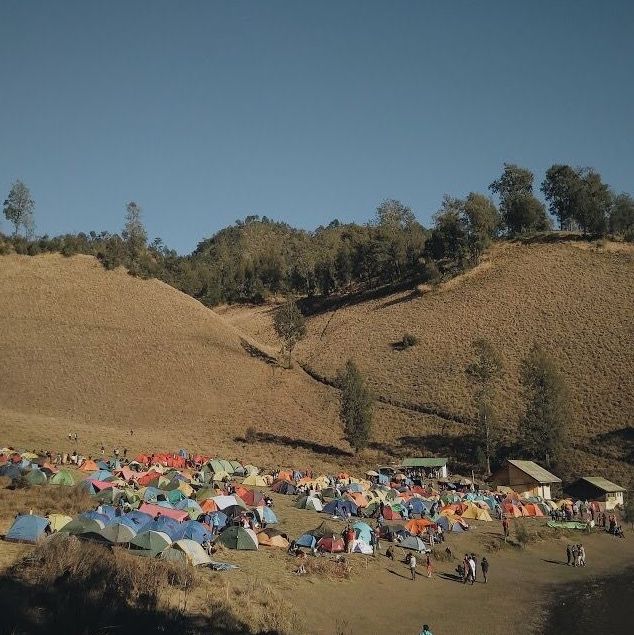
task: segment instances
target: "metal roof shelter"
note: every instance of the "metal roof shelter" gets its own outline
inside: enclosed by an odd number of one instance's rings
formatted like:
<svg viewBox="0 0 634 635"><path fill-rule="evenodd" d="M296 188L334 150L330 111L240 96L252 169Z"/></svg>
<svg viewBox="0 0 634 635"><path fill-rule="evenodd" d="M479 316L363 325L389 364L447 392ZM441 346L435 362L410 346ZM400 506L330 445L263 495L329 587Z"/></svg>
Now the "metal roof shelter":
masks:
<svg viewBox="0 0 634 635"><path fill-rule="evenodd" d="M532 461L507 459L507 462L528 475L537 482L545 484L550 483L562 483L561 479L549 472L545 469Z"/></svg>
<svg viewBox="0 0 634 635"><path fill-rule="evenodd" d="M416 467L433 468L442 467L446 465L449 459L445 458L406 458L401 461L401 465L404 467Z"/></svg>
<svg viewBox="0 0 634 635"><path fill-rule="evenodd" d="M589 483L595 487L606 492L612 493L613 492L624 492L628 490L602 477L590 477L584 476L579 480L585 481Z"/></svg>

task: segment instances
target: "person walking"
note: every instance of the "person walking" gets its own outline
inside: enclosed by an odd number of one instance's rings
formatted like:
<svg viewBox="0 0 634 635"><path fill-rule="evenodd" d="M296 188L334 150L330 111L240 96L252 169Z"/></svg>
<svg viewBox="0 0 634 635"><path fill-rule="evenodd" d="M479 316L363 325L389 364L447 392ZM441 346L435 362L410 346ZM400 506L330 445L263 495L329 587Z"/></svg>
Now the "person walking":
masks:
<svg viewBox="0 0 634 635"><path fill-rule="evenodd" d="M489 562L488 562L486 556L482 558L481 563L481 568L484 582L486 585L488 578Z"/></svg>
<svg viewBox="0 0 634 635"><path fill-rule="evenodd" d="M416 567L417 563L415 555L412 554L409 561L409 566L411 575L411 579L414 581L415 580L416 572Z"/></svg>
<svg viewBox="0 0 634 635"><path fill-rule="evenodd" d="M426 567L427 577L430 578L432 577L433 570L430 553L429 555L429 552L426 556Z"/></svg>
<svg viewBox="0 0 634 635"><path fill-rule="evenodd" d="M468 561L469 569L469 573L471 580L471 585L475 584L476 570L476 565L475 561L473 557L469 557Z"/></svg>

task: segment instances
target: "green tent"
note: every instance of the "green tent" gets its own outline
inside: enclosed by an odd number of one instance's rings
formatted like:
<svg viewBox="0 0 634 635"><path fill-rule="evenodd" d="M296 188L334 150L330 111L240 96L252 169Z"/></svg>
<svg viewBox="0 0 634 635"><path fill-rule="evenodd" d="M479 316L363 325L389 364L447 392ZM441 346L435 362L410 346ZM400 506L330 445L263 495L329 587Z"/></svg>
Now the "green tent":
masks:
<svg viewBox="0 0 634 635"><path fill-rule="evenodd" d="M211 564L211 559L199 543L189 539L182 539L175 542L161 553L161 559L195 566Z"/></svg>
<svg viewBox="0 0 634 635"><path fill-rule="evenodd" d="M107 488L98 493L93 497L98 501L102 503L106 503L112 505L117 505L120 499L123 495L123 493L115 488Z"/></svg>
<svg viewBox="0 0 634 635"><path fill-rule="evenodd" d="M27 473L25 477L26 481L31 485L41 485L47 483L47 478L44 472L36 468L34 468Z"/></svg>
<svg viewBox="0 0 634 635"><path fill-rule="evenodd" d="M72 486L75 484L75 480L71 472L67 470L61 470L50 477L49 484L59 485Z"/></svg>
<svg viewBox="0 0 634 635"><path fill-rule="evenodd" d="M250 529L239 526L231 526L224 530L219 536L217 540L222 544L230 549L245 550L258 550L258 540L256 534Z"/></svg>
<svg viewBox="0 0 634 635"><path fill-rule="evenodd" d="M76 517L70 522L62 527L59 531L59 533L66 533L75 535L89 533L99 534L104 527L104 524L100 521L88 518Z"/></svg>
<svg viewBox="0 0 634 635"><path fill-rule="evenodd" d="M172 540L166 533L150 530L148 531L144 531L136 535L130 542L131 547L147 552L147 556L153 553L155 556L163 551L172 544Z"/></svg>
<svg viewBox="0 0 634 635"><path fill-rule="evenodd" d="M173 489L165 492L167 500L173 504L178 502L187 498L184 493L180 490L176 489Z"/></svg>

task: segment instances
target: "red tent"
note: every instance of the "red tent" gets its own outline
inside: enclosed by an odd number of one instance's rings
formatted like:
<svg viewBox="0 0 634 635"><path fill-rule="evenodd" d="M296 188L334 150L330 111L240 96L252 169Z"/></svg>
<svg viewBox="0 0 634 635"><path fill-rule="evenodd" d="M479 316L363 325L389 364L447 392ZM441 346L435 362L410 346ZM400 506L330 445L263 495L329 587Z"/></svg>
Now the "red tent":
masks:
<svg viewBox="0 0 634 635"><path fill-rule="evenodd" d="M344 552L345 548L343 539L331 536L332 537L322 537L317 543L317 548L324 551L332 553Z"/></svg>
<svg viewBox="0 0 634 635"><path fill-rule="evenodd" d="M152 515L154 517L158 514L174 519L180 522L190 517L187 512L180 510L173 509L147 503L144 503L140 506L139 511Z"/></svg>

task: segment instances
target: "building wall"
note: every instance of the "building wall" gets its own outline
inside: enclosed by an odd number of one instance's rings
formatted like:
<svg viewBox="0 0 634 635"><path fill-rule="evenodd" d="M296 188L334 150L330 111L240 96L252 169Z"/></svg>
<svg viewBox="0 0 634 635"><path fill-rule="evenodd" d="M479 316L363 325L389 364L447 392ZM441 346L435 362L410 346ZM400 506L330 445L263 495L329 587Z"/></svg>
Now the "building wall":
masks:
<svg viewBox="0 0 634 635"><path fill-rule="evenodd" d="M511 488L523 497L540 496L546 499L551 499L551 492L549 484L541 484L516 467L510 464L505 464L493 477L492 481L496 485L503 485Z"/></svg>

